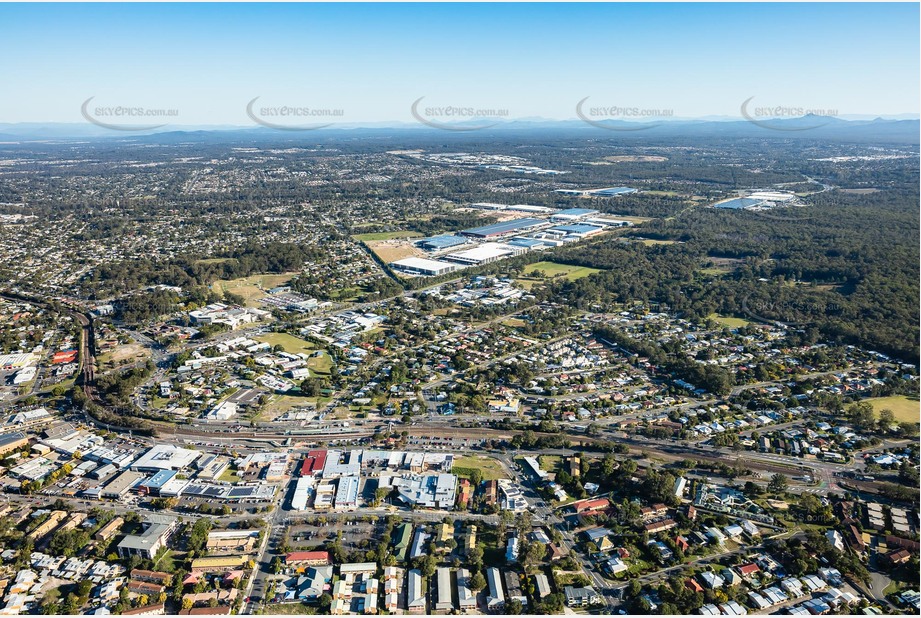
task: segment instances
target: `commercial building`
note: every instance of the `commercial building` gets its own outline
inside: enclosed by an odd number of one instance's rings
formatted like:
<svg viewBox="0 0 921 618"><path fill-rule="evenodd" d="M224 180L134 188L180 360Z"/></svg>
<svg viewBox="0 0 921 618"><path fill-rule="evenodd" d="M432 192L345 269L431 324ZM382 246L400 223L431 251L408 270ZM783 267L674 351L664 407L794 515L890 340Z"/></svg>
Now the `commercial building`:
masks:
<svg viewBox="0 0 921 618"><path fill-rule="evenodd" d="M300 476L322 476L327 456L327 451L323 450L314 450L308 452L301 466L300 471Z"/></svg>
<svg viewBox="0 0 921 618"><path fill-rule="evenodd" d="M457 478L453 473L421 476L391 477L391 486L397 490L400 500L409 505L448 510L452 509L455 501L457 486Z"/></svg>
<svg viewBox="0 0 921 618"><path fill-rule="evenodd" d="M143 472L153 473L163 470L179 470L189 467L202 454L197 451L164 444L154 446L132 464L130 469Z"/></svg>
<svg viewBox="0 0 921 618"><path fill-rule="evenodd" d="M301 566L324 566L329 565L329 553L326 551L297 551L286 554L285 559L285 565L290 566L298 567Z"/></svg>
<svg viewBox="0 0 921 618"><path fill-rule="evenodd" d="M352 510L358 507L358 499L360 480L358 476L346 476L339 479L335 497L334 508L337 510Z"/></svg>
<svg viewBox="0 0 921 618"><path fill-rule="evenodd" d="M392 262L388 265L393 269L403 273L424 276L437 276L449 273L457 269L457 265L442 261L415 257L410 257Z"/></svg>
<svg viewBox="0 0 921 618"><path fill-rule="evenodd" d="M600 602L600 597L594 589L590 587L581 587L565 586L564 591L566 602L569 607L586 607Z"/></svg>
<svg viewBox="0 0 921 618"><path fill-rule="evenodd" d="M100 494L102 498L117 500L122 498L126 495L145 478L145 475L139 472L135 472L130 470L121 473L106 485L102 490Z"/></svg>
<svg viewBox="0 0 921 618"><path fill-rule="evenodd" d="M294 492L291 499L291 508L294 510L306 510L313 492L315 480L312 476L301 477L297 480Z"/></svg>
<svg viewBox="0 0 921 618"><path fill-rule="evenodd" d="M161 488L175 477L177 476L178 472L174 470L162 470L138 484L138 488L141 494L149 495L160 496Z"/></svg>
<svg viewBox="0 0 921 618"><path fill-rule="evenodd" d="M18 432L12 433L0 434L0 456L5 456L6 454L16 450L28 444L29 438L24 433Z"/></svg>

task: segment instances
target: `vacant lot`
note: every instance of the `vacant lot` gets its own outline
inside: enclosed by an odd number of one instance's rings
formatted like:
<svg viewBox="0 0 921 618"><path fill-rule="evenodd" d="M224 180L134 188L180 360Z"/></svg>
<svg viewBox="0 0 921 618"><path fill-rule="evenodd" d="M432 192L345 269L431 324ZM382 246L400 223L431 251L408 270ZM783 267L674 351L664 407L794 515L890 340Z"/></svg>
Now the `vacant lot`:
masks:
<svg viewBox="0 0 921 618"><path fill-rule="evenodd" d="M257 335L253 337L255 340L267 343L273 347L280 344L284 349L284 351L291 354L310 353L317 347L314 344L286 333L266 333L268 334Z"/></svg>
<svg viewBox="0 0 921 618"><path fill-rule="evenodd" d="M893 412L896 420L900 422L908 422L917 423L921 422L921 403L917 398L913 399L906 396L890 396L892 397L872 398L867 400L873 407L876 413L883 409L888 409Z"/></svg>
<svg viewBox="0 0 921 618"><path fill-rule="evenodd" d="M110 363L115 365L148 357L148 349L139 344L130 344L126 345L120 345L112 351L101 355L96 360L102 365Z"/></svg>
<svg viewBox="0 0 921 618"><path fill-rule="evenodd" d="M423 255L422 251L416 248L409 243L402 240L386 240L380 241L365 242L368 248L376 254L382 261L386 263L410 257Z"/></svg>
<svg viewBox="0 0 921 618"><path fill-rule="evenodd" d="M533 277L535 272L541 272L543 277L551 278L560 276L572 280L579 279L602 271L601 270L588 267L569 265L547 261L530 264L525 269L526 276Z"/></svg>
<svg viewBox="0 0 921 618"><path fill-rule="evenodd" d="M408 230L402 230L398 231L373 233L358 234L352 237L356 240L367 242L380 241L402 238L413 238L422 236L420 233Z"/></svg>
<svg viewBox="0 0 921 618"><path fill-rule="evenodd" d="M508 475L500 463L496 460L492 458L480 456L463 456L455 458L452 471L456 475L463 477L469 477L474 469L480 470L483 480L491 480L508 478Z"/></svg>
<svg viewBox="0 0 921 618"><path fill-rule="evenodd" d="M283 274L271 274L255 275L244 278L232 280L219 280L214 282L211 287L216 293L221 294L227 291L243 297L246 306L254 307L258 306L258 299L266 296L268 290L288 283L296 273L287 273Z"/></svg>
<svg viewBox="0 0 921 618"><path fill-rule="evenodd" d="M750 322L741 318L729 317L725 317L715 313L708 315L708 319L712 319L729 328L741 328L749 325Z"/></svg>

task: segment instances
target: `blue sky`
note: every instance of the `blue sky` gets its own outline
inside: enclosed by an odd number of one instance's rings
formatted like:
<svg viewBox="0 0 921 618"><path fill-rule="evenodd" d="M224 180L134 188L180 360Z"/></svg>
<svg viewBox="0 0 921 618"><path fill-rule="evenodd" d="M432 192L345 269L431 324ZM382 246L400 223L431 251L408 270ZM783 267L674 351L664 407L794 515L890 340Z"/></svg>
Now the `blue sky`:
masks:
<svg viewBox="0 0 921 618"><path fill-rule="evenodd" d="M426 105L506 109L509 117L575 118L576 102L588 96L593 105L669 110L677 117L740 116L740 104L754 95L756 104L832 110L840 114L888 115L919 112L919 4L822 4L277 4L0 4L0 79L5 95L0 101L0 122L81 122L80 104L93 95L95 104L179 109L175 124L252 124L245 114L246 103L259 95L261 105L281 105L342 110L341 122L411 121L410 104L424 95Z"/></svg>

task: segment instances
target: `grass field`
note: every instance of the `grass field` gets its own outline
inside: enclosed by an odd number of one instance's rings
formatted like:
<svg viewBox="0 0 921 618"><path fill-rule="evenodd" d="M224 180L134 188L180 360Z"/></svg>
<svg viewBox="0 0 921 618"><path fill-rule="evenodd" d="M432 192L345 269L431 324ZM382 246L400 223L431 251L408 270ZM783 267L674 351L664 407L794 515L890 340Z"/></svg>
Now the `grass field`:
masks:
<svg viewBox="0 0 921 618"><path fill-rule="evenodd" d="M750 322L741 318L729 317L725 317L715 313L708 315L708 319L712 319L729 328L741 328L749 325Z"/></svg>
<svg viewBox="0 0 921 618"><path fill-rule="evenodd" d="M645 217L625 215L621 215L613 213L605 213L606 216L619 220L622 220L630 222L636 225L650 221L655 219L652 217Z"/></svg>
<svg viewBox="0 0 921 618"><path fill-rule="evenodd" d="M541 455L538 459L541 469L554 474L560 470L563 462L563 458L555 455Z"/></svg>
<svg viewBox="0 0 921 618"><path fill-rule="evenodd" d="M600 269L556 263L547 261L532 264L525 267L525 274L530 277L534 272L539 271L543 272L545 277L551 278L561 276L571 280L576 280L600 272Z"/></svg>
<svg viewBox="0 0 921 618"><path fill-rule="evenodd" d="M321 355L312 357L308 360L308 368L314 373L327 375L330 373L333 363L332 359L327 352L323 351Z"/></svg>
<svg viewBox="0 0 921 618"><path fill-rule="evenodd" d="M219 476L218 480L230 483L238 483L241 479L234 470L229 468Z"/></svg>
<svg viewBox="0 0 921 618"><path fill-rule="evenodd" d="M318 402L317 398L312 398L284 395L272 395L267 403L262 409L258 417L259 420L270 420L287 412L300 407L307 407Z"/></svg>
<svg viewBox="0 0 921 618"><path fill-rule="evenodd" d="M480 470L483 480L508 479L508 475L499 462L492 458L479 456L462 456L454 459L452 471L456 475L469 478L472 470L476 469Z"/></svg>
<svg viewBox="0 0 921 618"><path fill-rule="evenodd" d="M369 233L353 235L353 239L366 242L389 240L401 238L411 238L420 237L423 235L418 232L407 230L400 230L398 231L373 233Z"/></svg>
<svg viewBox="0 0 921 618"><path fill-rule="evenodd" d="M309 353L316 349L315 345L309 342L286 333L268 333L252 337L258 341L267 343L273 347L276 345L281 345L285 352L292 354Z"/></svg>
<svg viewBox="0 0 921 618"><path fill-rule="evenodd" d="M918 399L912 399L906 396L890 396L892 397L875 398L867 399L877 413L883 409L890 409L894 414L896 421L917 423L921 422L921 408Z"/></svg>
<svg viewBox="0 0 921 618"><path fill-rule="evenodd" d="M667 245L676 244L677 241L671 240L647 239L637 239L643 244L647 246L662 245Z"/></svg>
<svg viewBox="0 0 921 618"><path fill-rule="evenodd" d="M238 260L235 258L205 258L201 259L195 261L196 264L213 264L229 262Z"/></svg>
<svg viewBox="0 0 921 618"><path fill-rule="evenodd" d="M217 293L222 295L226 290L243 298L246 305L253 307L258 306L257 300L265 296L269 289L288 283L296 273L287 273L283 274L272 274L254 275L249 277L232 280L219 280L214 282L211 287Z"/></svg>

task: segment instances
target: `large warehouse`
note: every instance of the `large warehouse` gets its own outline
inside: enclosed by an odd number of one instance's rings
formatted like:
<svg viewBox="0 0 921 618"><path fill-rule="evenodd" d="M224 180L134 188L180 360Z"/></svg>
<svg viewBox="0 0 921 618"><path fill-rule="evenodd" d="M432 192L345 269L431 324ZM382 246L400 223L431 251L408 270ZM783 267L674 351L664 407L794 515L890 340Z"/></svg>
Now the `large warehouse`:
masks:
<svg viewBox="0 0 921 618"><path fill-rule="evenodd" d="M457 265L441 261L422 258L411 257L395 261L390 263L391 268L404 273L416 275L429 276L436 276L448 273L456 269Z"/></svg>
<svg viewBox="0 0 921 618"><path fill-rule="evenodd" d="M460 233L466 236L477 238L494 238L517 233L539 226L546 223L544 219L530 218L522 218L464 230L463 229Z"/></svg>
<svg viewBox="0 0 921 618"><path fill-rule="evenodd" d="M551 221L556 222L569 222L576 221L591 216L599 214L597 210L578 208L570 208L556 213L550 217Z"/></svg>
<svg viewBox="0 0 921 618"><path fill-rule="evenodd" d="M443 256L443 259L469 266L474 266L489 263L503 258L522 254L527 250L525 247L508 245L503 243L483 243L473 248Z"/></svg>
<svg viewBox="0 0 921 618"><path fill-rule="evenodd" d="M461 236L447 234L445 235L437 236L420 240L416 243L419 247L428 251L436 251L458 246L466 244L469 240Z"/></svg>

